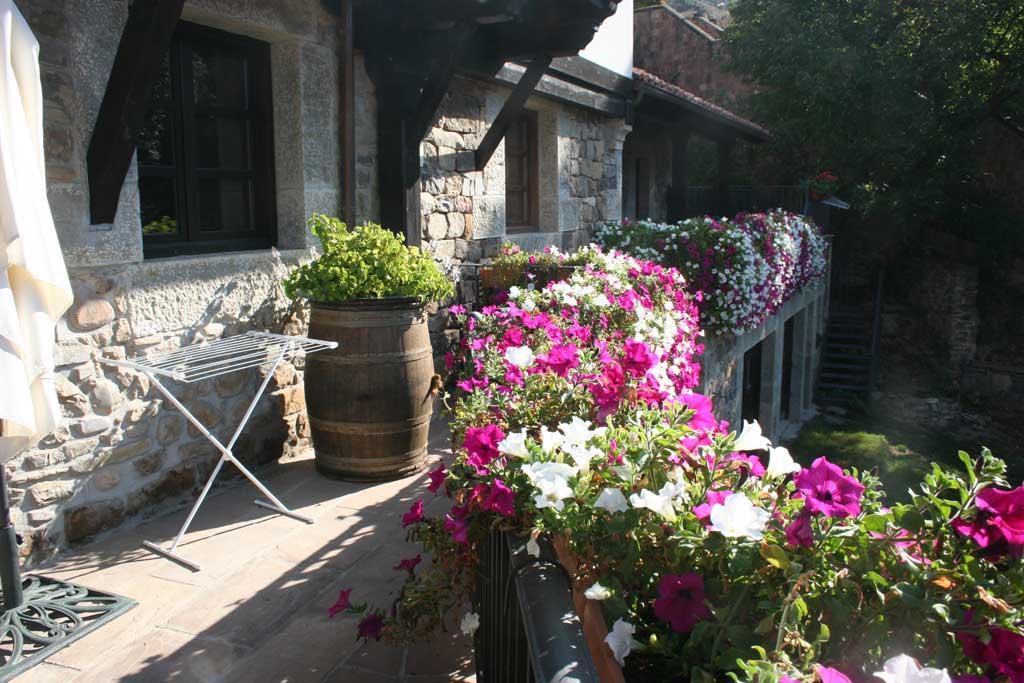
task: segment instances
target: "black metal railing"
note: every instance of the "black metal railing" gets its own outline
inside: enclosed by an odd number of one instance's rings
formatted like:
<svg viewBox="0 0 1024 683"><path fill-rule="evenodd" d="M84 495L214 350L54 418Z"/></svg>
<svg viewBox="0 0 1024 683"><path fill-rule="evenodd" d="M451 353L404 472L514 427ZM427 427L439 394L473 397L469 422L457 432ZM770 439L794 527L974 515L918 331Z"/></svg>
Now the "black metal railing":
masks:
<svg viewBox="0 0 1024 683"><path fill-rule="evenodd" d="M775 186L758 186L736 185L730 186L723 192L719 187L690 185L686 189L686 200L685 211L688 216L693 217L706 215L731 216L741 212L764 211L779 208L795 213L804 212L806 198L804 188L800 186L779 185Z"/></svg>
<svg viewBox="0 0 1024 683"><path fill-rule="evenodd" d="M531 556L527 551L527 539L495 532L480 547L480 568L475 599L475 608L480 617L480 625L475 635L475 652L477 679L480 683L527 683L572 680L582 683L598 683L599 679L587 648L580 621L574 608L569 577L556 558L549 544L540 539L540 557Z"/></svg>

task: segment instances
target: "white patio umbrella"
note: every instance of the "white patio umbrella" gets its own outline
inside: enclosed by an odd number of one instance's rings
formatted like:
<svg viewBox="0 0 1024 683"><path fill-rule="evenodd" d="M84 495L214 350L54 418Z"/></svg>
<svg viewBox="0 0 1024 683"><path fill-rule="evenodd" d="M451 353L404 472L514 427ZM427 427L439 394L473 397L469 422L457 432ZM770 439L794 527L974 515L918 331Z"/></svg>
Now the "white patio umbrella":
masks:
<svg viewBox="0 0 1024 683"><path fill-rule="evenodd" d="M43 147L42 94L38 61L39 44L12 0L0 0L0 248L0 444L0 465L33 445L45 434L57 428L61 415L54 386L54 325L72 303L73 296L47 198Z"/></svg>

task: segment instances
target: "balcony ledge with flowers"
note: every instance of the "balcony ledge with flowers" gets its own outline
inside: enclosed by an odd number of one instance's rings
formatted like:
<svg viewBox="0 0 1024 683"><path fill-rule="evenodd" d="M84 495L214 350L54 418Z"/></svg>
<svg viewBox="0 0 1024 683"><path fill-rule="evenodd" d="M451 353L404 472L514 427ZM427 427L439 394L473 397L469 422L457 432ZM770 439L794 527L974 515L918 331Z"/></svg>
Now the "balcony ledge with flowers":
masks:
<svg viewBox="0 0 1024 683"><path fill-rule="evenodd" d="M596 646L619 667L618 678L633 681L899 681L1024 682L1024 486L1010 487L1003 463L990 453L960 454L960 472L935 467L904 503L890 504L875 475L843 468L824 453L804 465L770 441L756 421L733 425L717 416L711 399L698 392L705 340L747 334L810 288L818 290L827 271L827 246L815 227L794 216L774 212L723 221L701 219L670 226L639 224L608 227L596 236L601 243L571 254L506 252L498 263L568 267L569 276L536 287L527 275L478 310L452 309L464 335L448 362L455 387L450 404L455 461L430 472L430 492L451 499L448 512L428 518L421 499L403 516L402 527L434 560L408 563L408 580L392 605L363 604L356 587L346 586L333 610L359 614L361 638L411 642L440 627L454 613L467 634L479 627L480 616L469 603L478 565L477 548L496 531L528 539L529 552L538 554L541 536L564 547L575 588L599 609L585 611L607 633Z"/></svg>

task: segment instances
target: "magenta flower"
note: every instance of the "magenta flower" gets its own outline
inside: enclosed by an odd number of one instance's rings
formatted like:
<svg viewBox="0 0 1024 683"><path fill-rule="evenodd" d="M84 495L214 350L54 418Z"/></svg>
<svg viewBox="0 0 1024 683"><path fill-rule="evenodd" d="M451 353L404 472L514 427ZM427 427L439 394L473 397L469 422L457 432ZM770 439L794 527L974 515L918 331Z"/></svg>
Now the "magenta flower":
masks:
<svg viewBox="0 0 1024 683"><path fill-rule="evenodd" d="M750 476L757 478L763 477L767 470L758 456L744 453L735 452L728 455L728 461L733 462L741 462L749 471Z"/></svg>
<svg viewBox="0 0 1024 683"><path fill-rule="evenodd" d="M722 491L708 491L705 502L694 507L692 511L699 521L706 526L710 526L710 514L711 510L714 505L723 504L726 498L734 494L732 490L724 490Z"/></svg>
<svg viewBox="0 0 1024 683"><path fill-rule="evenodd" d="M372 612L361 619L358 624L357 638L380 640L382 631L384 626L384 620L382 615L376 612Z"/></svg>
<svg viewBox="0 0 1024 683"><path fill-rule="evenodd" d="M337 614L348 610L351 606L350 596L353 590L354 589L346 589L340 591L339 597L335 603L328 608L328 613L330 619L337 615Z"/></svg>
<svg viewBox="0 0 1024 683"><path fill-rule="evenodd" d="M705 602L705 591L702 577L694 572L677 575L664 575L658 583L659 596L654 603L654 613L660 619L669 623L674 631L684 633L691 631L697 622L709 617L711 613Z"/></svg>
<svg viewBox="0 0 1024 683"><path fill-rule="evenodd" d="M844 518L860 514L860 501L865 487L852 476L845 475L840 468L823 457L818 457L811 466L798 472L794 479L797 489L796 497L806 500L806 508L812 512L835 518Z"/></svg>
<svg viewBox="0 0 1024 683"><path fill-rule="evenodd" d="M851 679L837 669L818 665L815 670L822 683L852 683Z"/></svg>
<svg viewBox="0 0 1024 683"><path fill-rule="evenodd" d="M537 366L544 368L561 377L565 377L569 371L579 366L578 348L573 344L555 345L547 354L540 355L537 359Z"/></svg>
<svg viewBox="0 0 1024 683"><path fill-rule="evenodd" d="M466 507L453 506L446 516L444 527L455 542L462 544L468 543L468 524L467 519L469 512Z"/></svg>
<svg viewBox="0 0 1024 683"><path fill-rule="evenodd" d="M796 547L812 547L814 542L813 530L811 522L811 513L809 509L805 507L799 514L785 529L786 543L791 546Z"/></svg>
<svg viewBox="0 0 1024 683"><path fill-rule="evenodd" d="M498 445L506 436L502 429L496 425L490 424L482 427L471 427L467 429L463 444L469 455L467 459L468 464L480 470L500 456Z"/></svg>
<svg viewBox="0 0 1024 683"><path fill-rule="evenodd" d="M402 516L402 527L405 528L414 524L420 523L423 519L424 504L421 498L413 503L409 511Z"/></svg>
<svg viewBox="0 0 1024 683"><path fill-rule="evenodd" d="M515 494L501 479L496 479L491 485L481 503L482 509L492 511L506 517L513 517L515 514Z"/></svg>
<svg viewBox="0 0 1024 683"><path fill-rule="evenodd" d="M625 342L624 347L625 354L622 363L623 369L629 374L637 378L644 377L651 368L658 363L658 357L650 351L646 344L642 342L630 339Z"/></svg>
<svg viewBox="0 0 1024 683"><path fill-rule="evenodd" d="M954 529L963 535L970 537L981 547L996 555L1008 554L1015 557L1024 556L1024 486L1009 490L1003 490L990 487L983 490L976 496L975 503L978 511L973 521L968 522L959 517L953 523Z"/></svg>
<svg viewBox="0 0 1024 683"><path fill-rule="evenodd" d="M995 627L989 629L989 642L985 643L976 635L964 632L958 633L957 637L966 655L979 664L990 667L990 673L997 673L1003 675L1012 683L1024 683L1024 636L1004 628Z"/></svg>
<svg viewBox="0 0 1024 683"><path fill-rule="evenodd" d="M687 425L692 429L696 431L707 431L714 430L717 425L713 412L713 407L710 399L701 394L695 393L690 393L682 395L681 399L687 407L696 412Z"/></svg>
<svg viewBox="0 0 1024 683"><path fill-rule="evenodd" d="M438 468L428 473L429 480L428 489L429 491L436 494L445 484L447 473L444 463L440 463Z"/></svg>
<svg viewBox="0 0 1024 683"><path fill-rule="evenodd" d="M403 559L392 568L397 571L406 570L412 572L421 561L421 555L418 554L414 557Z"/></svg>

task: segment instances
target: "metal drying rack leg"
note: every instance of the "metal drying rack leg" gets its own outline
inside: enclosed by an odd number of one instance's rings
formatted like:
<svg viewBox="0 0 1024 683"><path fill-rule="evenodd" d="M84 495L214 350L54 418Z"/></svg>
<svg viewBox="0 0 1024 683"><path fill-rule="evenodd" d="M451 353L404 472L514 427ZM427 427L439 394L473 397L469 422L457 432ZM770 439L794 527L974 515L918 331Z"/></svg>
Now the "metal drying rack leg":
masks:
<svg viewBox="0 0 1024 683"><path fill-rule="evenodd" d="M259 500L253 501L256 505L309 524L313 524L313 520L290 510L240 462L233 455L232 449L258 403L277 367L286 354L287 346L280 352L249 405L247 410L226 447L175 397L163 386L152 371L145 373L151 381L172 404L221 452L221 456L198 498L193 505L186 519L169 548L165 548L149 541L144 541L143 545L150 550L195 572L201 570L198 565L178 555L175 551L192 522L199 508L205 499L225 462L231 462L270 502Z"/></svg>

